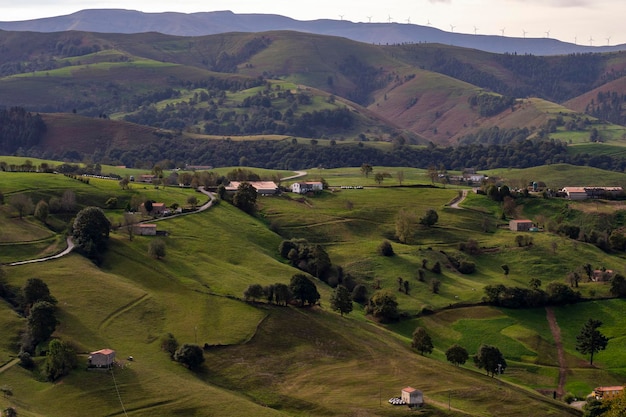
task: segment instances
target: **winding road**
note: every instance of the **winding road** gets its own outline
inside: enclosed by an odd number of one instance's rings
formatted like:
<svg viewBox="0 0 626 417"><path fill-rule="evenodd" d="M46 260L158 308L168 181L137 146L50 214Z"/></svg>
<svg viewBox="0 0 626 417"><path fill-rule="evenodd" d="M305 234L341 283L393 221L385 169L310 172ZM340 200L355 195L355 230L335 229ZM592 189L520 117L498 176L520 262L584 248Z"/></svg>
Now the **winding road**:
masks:
<svg viewBox="0 0 626 417"><path fill-rule="evenodd" d="M213 204L216 198L214 194L208 191L203 186L196 189L210 198L207 202L194 211L175 214L170 216L144 221L152 223L186 215L199 213L208 210ZM63 251L57 254L46 257L29 260L15 262L7 264L7 266L16 266L47 261L60 258L72 252L75 246L71 236L68 236L66 240L68 246ZM292 176L281 178L281 181L299 178L307 175L307 171L293 171L297 173Z"/></svg>

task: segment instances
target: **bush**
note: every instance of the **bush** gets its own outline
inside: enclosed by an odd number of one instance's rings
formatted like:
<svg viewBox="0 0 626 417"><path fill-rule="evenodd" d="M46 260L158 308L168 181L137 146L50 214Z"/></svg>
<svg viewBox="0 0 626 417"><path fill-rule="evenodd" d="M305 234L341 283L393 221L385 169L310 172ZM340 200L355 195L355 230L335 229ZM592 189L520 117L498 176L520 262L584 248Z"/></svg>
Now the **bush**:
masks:
<svg viewBox="0 0 626 417"><path fill-rule="evenodd" d="M576 396L570 392L567 392L563 397L563 401L567 403L567 404L571 404L573 402L577 400Z"/></svg>
<svg viewBox="0 0 626 417"><path fill-rule="evenodd" d="M367 288L364 284L359 284L354 287L354 288L352 292L352 300L358 303L363 303L367 301L368 293Z"/></svg>
<svg viewBox="0 0 626 417"><path fill-rule="evenodd" d="M463 274L471 274L475 272L476 268L476 267L475 263L468 261L461 261L459 264L458 271Z"/></svg>
<svg viewBox="0 0 626 417"><path fill-rule="evenodd" d="M161 342L161 350L162 350L169 353L170 354L170 358L173 359L175 353L179 346L179 345L176 339L173 334L169 333L168 333L162 337Z"/></svg>
<svg viewBox="0 0 626 417"><path fill-rule="evenodd" d="M378 253L383 256L389 257L394 256L394 251L392 246L390 242L386 240L379 245L378 249Z"/></svg>
<svg viewBox="0 0 626 417"><path fill-rule="evenodd" d="M192 344L184 344L175 351L173 359L178 362L184 365L191 370L195 370L199 368L205 360L204 357L202 348L200 346Z"/></svg>

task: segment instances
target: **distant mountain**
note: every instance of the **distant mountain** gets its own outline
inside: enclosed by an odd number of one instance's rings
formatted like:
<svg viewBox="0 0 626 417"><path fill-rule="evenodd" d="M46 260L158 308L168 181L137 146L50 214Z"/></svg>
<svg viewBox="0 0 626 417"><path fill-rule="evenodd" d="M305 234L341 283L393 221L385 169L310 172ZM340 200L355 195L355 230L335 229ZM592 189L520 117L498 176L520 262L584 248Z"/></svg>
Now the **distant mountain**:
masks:
<svg viewBox="0 0 626 417"><path fill-rule="evenodd" d="M107 33L132 33L155 32L183 36L197 36L233 32L261 32L277 30L287 30L343 37L362 42L377 44L434 43L458 46L497 53L509 53L543 55L558 55L576 53L626 51L626 44L611 46L583 46L547 38L526 38L486 35L474 35L448 32L428 26L394 23L358 23L325 19L309 21L301 21L279 15L263 14L236 14L230 11L218 11L187 14L170 12L164 13L145 13L131 10L113 9L92 9L77 12L69 15L24 21L8 22L0 22L0 29L12 31L56 32L72 30Z"/></svg>

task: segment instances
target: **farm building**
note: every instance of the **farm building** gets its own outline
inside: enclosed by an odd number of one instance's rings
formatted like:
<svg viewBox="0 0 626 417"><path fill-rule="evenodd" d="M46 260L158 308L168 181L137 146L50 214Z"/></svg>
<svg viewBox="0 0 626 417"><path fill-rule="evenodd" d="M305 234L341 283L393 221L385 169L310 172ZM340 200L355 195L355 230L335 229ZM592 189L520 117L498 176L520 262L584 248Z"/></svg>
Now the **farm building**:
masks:
<svg viewBox="0 0 626 417"><path fill-rule="evenodd" d="M565 194L568 199L573 200L581 200L599 198L603 198L615 196L623 193L623 187L565 187L560 191Z"/></svg>
<svg viewBox="0 0 626 417"><path fill-rule="evenodd" d="M411 407L416 406L420 406L424 403L423 399L423 395L422 391L416 389L411 387L407 387L401 390L401 398L405 403Z"/></svg>
<svg viewBox="0 0 626 417"><path fill-rule="evenodd" d="M264 195L275 195L278 191L278 186L274 182L270 181L248 181L256 190L257 194ZM227 192L231 192L232 193L236 192L241 182L235 181L231 181L229 185L225 187Z"/></svg>
<svg viewBox="0 0 626 417"><path fill-rule="evenodd" d="M293 193L304 194L308 192L323 191L323 186L322 182L298 182L291 185L291 190Z"/></svg>
<svg viewBox="0 0 626 417"><path fill-rule="evenodd" d="M138 224L134 226L134 232L136 235L147 236L155 236L157 233L157 226L156 224L152 224L142 223L143 224Z"/></svg>
<svg viewBox="0 0 626 417"><path fill-rule="evenodd" d="M623 391L624 387L622 386L609 386L605 387L596 387L594 390L594 395L597 400L611 400L621 395Z"/></svg>
<svg viewBox="0 0 626 417"><path fill-rule="evenodd" d="M512 231L529 231L533 226L533 222L530 220L511 220L509 223L509 229Z"/></svg>
<svg viewBox="0 0 626 417"><path fill-rule="evenodd" d="M88 367L106 368L111 367L115 361L115 351L111 349L102 349L97 351L91 352L88 358Z"/></svg>

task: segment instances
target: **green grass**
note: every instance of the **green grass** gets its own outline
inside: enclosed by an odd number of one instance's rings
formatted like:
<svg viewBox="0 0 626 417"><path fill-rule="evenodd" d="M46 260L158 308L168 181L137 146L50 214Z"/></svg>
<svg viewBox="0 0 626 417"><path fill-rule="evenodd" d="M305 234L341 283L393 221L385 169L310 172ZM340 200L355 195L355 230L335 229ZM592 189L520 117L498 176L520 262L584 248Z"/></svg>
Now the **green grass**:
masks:
<svg viewBox="0 0 626 417"><path fill-rule="evenodd" d="M431 416L445 416L449 392L454 406L474 415L570 415L568 409L528 389L552 389L558 378L555 349L543 309L521 311L479 307L452 309L382 327L367 320L360 305L344 319L327 308L331 289L317 280L322 306L303 310L242 302L242 292L251 284L287 283L296 271L277 255L281 237L268 229L269 224L287 237L306 237L325 246L334 262L370 288L376 280L396 294L402 311L413 316L425 307L439 309L458 302L478 303L485 285L503 282L502 263L512 267L506 285L526 286L530 276L541 277L544 286L554 280L562 280L569 267L585 260L615 268L616 259L582 243L575 248L570 241L545 233L535 235L535 245L529 249L515 249L513 232L502 230L482 232L481 219L497 215L499 208L482 196L470 194L463 211L445 207L457 193L457 189L375 186L356 169L323 171L323 176L333 185L362 182L366 189L328 192L299 201L296 196L260 199L261 219L252 218L224 202L205 212L158 222L158 230L166 230L166 257L159 261L146 257L151 237L135 237L131 242L122 229L111 234L109 249L100 268L77 254L43 264L4 267L9 283L18 287L33 275L46 281L59 301L59 326L56 335L73 343L81 353L112 346L122 361L131 354L136 360L115 373L125 406L136 415L183 413L187 415L209 415L220 409L220 415L345 415L346 409L362 415L400 416L402 411L378 405L408 384L425 390ZM582 304L557 310L571 369L567 388L578 395L598 381L617 382L624 373L622 354L615 351L623 337L623 303L616 300ZM1 376L16 394L9 399L0 399L0 407L17 403L21 415L80 415L85 408L100 410L103 416L121 412L109 375L76 370L59 384L42 383L16 365ZM59 191L71 186L81 201L99 201L122 192L116 181L92 180L88 185L56 175L0 173L0 190L17 180L13 190L43 195L36 184ZM458 369L445 363L444 351L453 343L463 344L472 354L482 342L497 345L510 363L501 386L468 364ZM583 318L589 316L606 317L603 329L612 339L608 350L597 355L598 369L589 369L571 346ZM172 362L159 348L159 339L169 331L181 342L217 345L206 352L207 363L202 373L194 375ZM438 210L439 222L432 228L418 227L416 243L407 246L394 241L395 217L400 208L412 209L420 217L429 207ZM410 335L417 325L425 326L435 341L435 353L424 358L409 349ZM175 201L193 192L176 188L135 187L130 191L146 198ZM465 276L453 270L442 251L469 259L477 264L477 273ZM481 246L498 249L473 257L458 252L457 244L473 237ZM425 258L430 268L437 260L444 266L441 275L426 271L427 283L417 281L417 272ZM405 169L405 181L410 184L429 184L424 171ZM15 334L24 320L4 313L0 325ZM378 255L377 247L383 239L390 239L397 255L389 259ZM16 336L0 342L0 359L14 356ZM581 292L606 295L606 284L582 283ZM11 252L12 261L29 256L28 241ZM396 291L399 276L411 282L409 295ZM434 277L442 281L440 294L432 295L427 282ZM5 213L0 219L2 226L18 222ZM12 239L19 239L21 222L11 228ZM556 255L546 250L555 238L559 245ZM40 230L29 216L23 223L29 227ZM114 219L120 211L106 211ZM539 213L539 207L531 206L529 212ZM270 176L275 171L257 171Z"/></svg>

